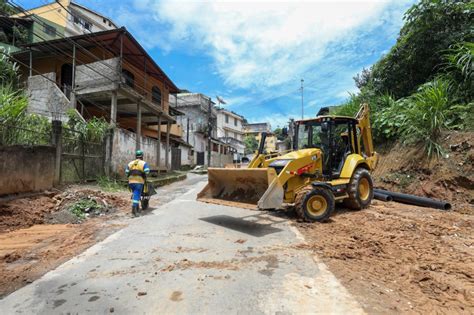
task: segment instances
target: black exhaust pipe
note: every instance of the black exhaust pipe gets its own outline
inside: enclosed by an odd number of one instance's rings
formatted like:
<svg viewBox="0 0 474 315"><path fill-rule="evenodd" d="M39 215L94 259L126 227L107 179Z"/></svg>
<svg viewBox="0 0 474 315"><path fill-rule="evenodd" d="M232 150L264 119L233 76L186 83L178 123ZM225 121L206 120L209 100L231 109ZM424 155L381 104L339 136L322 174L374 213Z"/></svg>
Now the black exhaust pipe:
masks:
<svg viewBox="0 0 474 315"><path fill-rule="evenodd" d="M382 193L376 192L374 189L374 197L375 199L387 202L393 201L393 198L389 195Z"/></svg>
<svg viewBox="0 0 474 315"><path fill-rule="evenodd" d="M428 198L422 197L406 194L394 192L378 189L374 189L374 195L378 193L379 194L387 195L392 197L394 201L402 203L410 204L425 207L429 207L444 210L450 210L452 207L450 203L444 201L440 201Z"/></svg>

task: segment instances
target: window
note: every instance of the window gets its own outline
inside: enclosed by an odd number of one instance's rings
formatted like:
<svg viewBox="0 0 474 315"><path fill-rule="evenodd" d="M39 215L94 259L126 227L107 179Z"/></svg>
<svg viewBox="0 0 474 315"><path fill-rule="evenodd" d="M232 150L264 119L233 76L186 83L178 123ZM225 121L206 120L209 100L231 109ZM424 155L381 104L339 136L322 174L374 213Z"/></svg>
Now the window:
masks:
<svg viewBox="0 0 474 315"><path fill-rule="evenodd" d="M234 126L237 126L238 124L237 118L234 117Z"/></svg>
<svg viewBox="0 0 474 315"><path fill-rule="evenodd" d="M134 88L134 75L129 71L125 69L123 69L122 72L123 79L126 85L127 85L132 88Z"/></svg>
<svg viewBox="0 0 474 315"><path fill-rule="evenodd" d="M229 115L226 114L225 117L225 122L228 123L229 123Z"/></svg>
<svg viewBox="0 0 474 315"><path fill-rule="evenodd" d="M104 17L103 19L103 23L106 23L106 19Z"/></svg>
<svg viewBox="0 0 474 315"><path fill-rule="evenodd" d="M161 103L162 97L160 88L156 86L153 86L152 89L152 101L160 105L161 107Z"/></svg>
<svg viewBox="0 0 474 315"><path fill-rule="evenodd" d="M49 35L54 36L56 35L56 28L52 26L45 24L44 25L44 32Z"/></svg>
<svg viewBox="0 0 474 315"><path fill-rule="evenodd" d="M81 26L85 29L90 31L92 28L92 23L85 20L80 17L73 15L72 17L72 21L76 24L77 24ZM104 18L104 22L105 24L105 20Z"/></svg>

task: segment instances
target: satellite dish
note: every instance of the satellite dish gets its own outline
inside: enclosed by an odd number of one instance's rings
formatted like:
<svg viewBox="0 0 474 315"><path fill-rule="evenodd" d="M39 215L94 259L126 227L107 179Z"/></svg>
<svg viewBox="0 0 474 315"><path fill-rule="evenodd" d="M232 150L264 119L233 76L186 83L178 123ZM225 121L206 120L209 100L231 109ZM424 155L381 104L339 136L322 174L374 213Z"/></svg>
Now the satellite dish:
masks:
<svg viewBox="0 0 474 315"><path fill-rule="evenodd" d="M226 104L226 103L220 96L216 96L217 99L220 104Z"/></svg>

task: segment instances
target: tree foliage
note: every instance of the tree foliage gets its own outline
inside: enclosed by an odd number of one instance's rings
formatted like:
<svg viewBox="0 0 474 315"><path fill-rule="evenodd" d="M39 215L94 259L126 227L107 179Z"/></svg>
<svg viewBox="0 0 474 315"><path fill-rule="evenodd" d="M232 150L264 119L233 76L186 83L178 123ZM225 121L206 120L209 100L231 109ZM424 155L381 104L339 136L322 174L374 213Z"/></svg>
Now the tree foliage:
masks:
<svg viewBox="0 0 474 315"><path fill-rule="evenodd" d="M255 137L251 135L247 135L244 139L245 149L245 154L251 154L255 152L258 148L258 142Z"/></svg>
<svg viewBox="0 0 474 315"><path fill-rule="evenodd" d="M418 86L433 79L438 71L442 71L440 66L443 62L443 53L453 45L463 42L470 42L473 38L473 3L468 0L422 0L417 4L413 5L404 15L405 23L401 30L396 43L391 49L389 53L385 56L372 67L369 79L360 81L362 87L368 86L379 94L390 93L396 98L405 97L416 91ZM363 73L362 78L368 75Z"/></svg>
<svg viewBox="0 0 474 315"><path fill-rule="evenodd" d="M0 0L0 15L9 16L18 13L19 10L11 6L7 1L8 0Z"/></svg>
<svg viewBox="0 0 474 315"><path fill-rule="evenodd" d="M354 78L356 86L360 89L360 93L351 95L347 102L335 109L334 114L353 116L357 111L361 103L366 102L370 104L374 139L375 143L398 140L404 143L422 144L429 156L439 155L443 152L439 143L442 131L448 129L472 129L474 117L473 86L474 59L473 28L473 3L468 1L422 0L407 11L404 17L405 21L395 45L391 48L390 52L373 65L369 70L365 69Z"/></svg>

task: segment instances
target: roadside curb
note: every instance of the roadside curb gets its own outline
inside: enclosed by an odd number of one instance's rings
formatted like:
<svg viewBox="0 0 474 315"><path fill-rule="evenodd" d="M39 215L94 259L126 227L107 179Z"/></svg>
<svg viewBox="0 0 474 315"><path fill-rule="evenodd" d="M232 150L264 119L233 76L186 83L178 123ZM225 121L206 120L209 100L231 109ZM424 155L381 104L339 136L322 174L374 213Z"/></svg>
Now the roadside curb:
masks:
<svg viewBox="0 0 474 315"><path fill-rule="evenodd" d="M149 178L148 177L147 182L151 183L154 187L161 187L175 182L184 180L187 178L187 174L177 174L179 175L174 175L166 177L160 178Z"/></svg>

